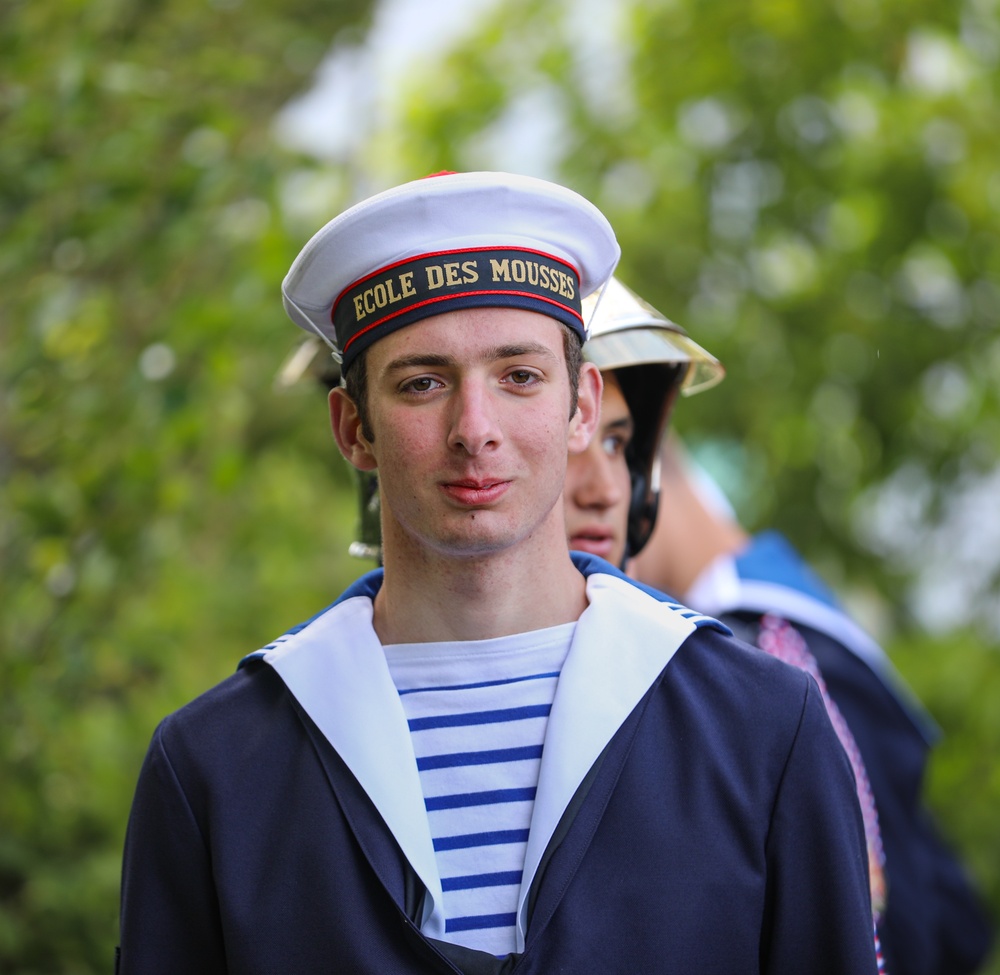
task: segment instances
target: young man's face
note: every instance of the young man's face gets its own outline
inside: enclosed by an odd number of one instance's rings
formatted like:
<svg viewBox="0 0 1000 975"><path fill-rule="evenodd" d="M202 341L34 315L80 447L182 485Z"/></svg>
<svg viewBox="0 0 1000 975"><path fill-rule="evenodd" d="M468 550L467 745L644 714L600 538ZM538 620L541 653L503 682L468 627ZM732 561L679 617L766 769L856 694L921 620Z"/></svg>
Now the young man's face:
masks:
<svg viewBox="0 0 1000 975"><path fill-rule="evenodd" d="M445 555L477 557L504 550L545 529L561 539L563 514L559 506L568 452L583 449L593 433L600 390L600 376L592 366L583 367L577 414L569 418L570 387L563 347L563 325L536 312L510 309L476 308L434 316L381 338L367 350L368 409L373 437L370 441L362 433L350 400L341 389L331 397L331 412L338 443L348 460L360 468L379 470L385 552L430 550Z"/></svg>
<svg viewBox="0 0 1000 975"><path fill-rule="evenodd" d="M619 566L625 554L628 516L631 494L630 476L624 451L633 436L633 421L618 381L613 372L606 372L598 431L585 451L569 458L564 494L567 532L570 548L600 556Z"/></svg>

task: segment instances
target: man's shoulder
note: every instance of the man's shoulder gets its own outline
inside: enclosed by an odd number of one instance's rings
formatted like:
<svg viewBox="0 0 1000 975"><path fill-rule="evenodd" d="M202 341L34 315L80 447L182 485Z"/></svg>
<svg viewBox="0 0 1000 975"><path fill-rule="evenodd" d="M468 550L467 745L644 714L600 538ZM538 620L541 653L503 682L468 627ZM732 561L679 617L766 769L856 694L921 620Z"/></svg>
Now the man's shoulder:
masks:
<svg viewBox="0 0 1000 975"><path fill-rule="evenodd" d="M269 663L270 656L291 644L307 639L314 628L324 626L327 621L337 618L337 610L356 597L371 598L377 592L382 580L381 569L363 575L330 604L236 662L235 672L166 717L156 732L161 740L177 746L189 740L231 741L242 737L257 737L261 728L273 728L292 714L290 693L282 678ZM324 633L324 639L335 638L335 633Z"/></svg>
<svg viewBox="0 0 1000 975"><path fill-rule="evenodd" d="M249 660L235 672L168 715L161 722L157 732L160 737L174 741L188 739L219 740L245 734L248 727L260 726L274 710L285 692L283 685L276 673L261 660Z"/></svg>
<svg viewBox="0 0 1000 975"><path fill-rule="evenodd" d="M701 613L683 604L671 595L630 577L625 572L599 557L579 552L571 552L573 562L589 582L597 581L602 576L615 581L607 598L621 600L624 613L630 611L626 606L626 600L635 608L633 598L641 594L654 604L667 616L674 616L688 621L696 628L710 628L726 634L730 633L729 628L719 620Z"/></svg>
<svg viewBox="0 0 1000 975"><path fill-rule="evenodd" d="M684 643L684 661L688 666L716 675L729 683L734 683L758 692L769 686L781 687L783 692L794 689L799 694L809 678L806 673L775 658L731 632L721 632L713 628L701 627Z"/></svg>
<svg viewBox="0 0 1000 975"><path fill-rule="evenodd" d="M618 581L605 598L621 603L623 631L628 629L627 613L633 612L639 603L647 601L664 620L675 618L687 624L689 632L665 670L665 685L668 689L683 684L700 686L700 691L720 702L725 701L738 710L756 713L790 702L793 710L800 707L807 690L808 675L774 658L736 636L726 623L691 609L669 595L630 578L613 566L595 557L578 560L574 552L574 561L587 577L608 576Z"/></svg>
<svg viewBox="0 0 1000 975"><path fill-rule="evenodd" d="M360 577L339 595L334 601L303 621L298 623L267 643L243 657L238 665L241 670L252 662L262 660L270 653L318 623L339 607L352 600L358 598L373 600L382 585L384 571L380 568L371 571Z"/></svg>

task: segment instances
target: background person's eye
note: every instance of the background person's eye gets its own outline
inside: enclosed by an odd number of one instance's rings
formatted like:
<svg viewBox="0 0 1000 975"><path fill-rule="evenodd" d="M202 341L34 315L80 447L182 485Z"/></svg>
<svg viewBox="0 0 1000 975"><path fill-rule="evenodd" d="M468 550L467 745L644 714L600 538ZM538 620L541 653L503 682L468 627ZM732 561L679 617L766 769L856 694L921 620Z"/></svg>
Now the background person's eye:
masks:
<svg viewBox="0 0 1000 975"><path fill-rule="evenodd" d="M609 435L603 439L602 444L604 450L609 456L614 457L618 456L623 453L626 445L624 439L616 435Z"/></svg>

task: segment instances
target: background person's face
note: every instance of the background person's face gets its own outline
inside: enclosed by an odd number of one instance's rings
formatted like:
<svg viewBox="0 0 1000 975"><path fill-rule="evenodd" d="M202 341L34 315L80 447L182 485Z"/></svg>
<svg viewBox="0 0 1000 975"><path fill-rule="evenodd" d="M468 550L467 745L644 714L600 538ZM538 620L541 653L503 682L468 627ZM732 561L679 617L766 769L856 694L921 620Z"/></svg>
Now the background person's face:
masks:
<svg viewBox="0 0 1000 975"><path fill-rule="evenodd" d="M569 458L564 493L567 534L570 548L600 556L619 566L625 553L631 484L624 451L633 434L632 418L614 372L605 372L599 428L586 450Z"/></svg>

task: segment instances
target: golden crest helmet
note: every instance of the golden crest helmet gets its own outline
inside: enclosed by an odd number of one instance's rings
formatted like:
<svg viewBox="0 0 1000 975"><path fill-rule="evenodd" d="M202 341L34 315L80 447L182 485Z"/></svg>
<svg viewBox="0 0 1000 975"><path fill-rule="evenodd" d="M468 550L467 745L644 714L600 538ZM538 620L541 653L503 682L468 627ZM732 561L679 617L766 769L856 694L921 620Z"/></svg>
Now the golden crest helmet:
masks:
<svg viewBox="0 0 1000 975"><path fill-rule="evenodd" d="M615 371L633 420L634 434L626 453L632 484L626 556L634 556L646 545L654 527L659 497L659 460L664 433L678 392L689 395L711 388L725 378L723 364L687 335L685 331L614 277L601 292L583 300L583 315L590 333L584 348L584 357L603 371Z"/></svg>

